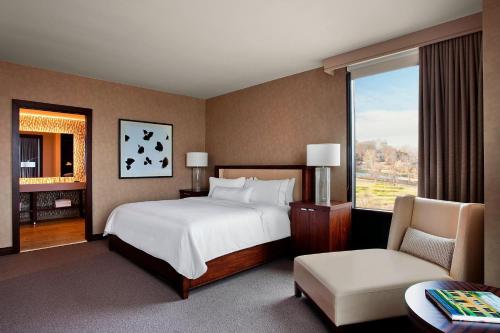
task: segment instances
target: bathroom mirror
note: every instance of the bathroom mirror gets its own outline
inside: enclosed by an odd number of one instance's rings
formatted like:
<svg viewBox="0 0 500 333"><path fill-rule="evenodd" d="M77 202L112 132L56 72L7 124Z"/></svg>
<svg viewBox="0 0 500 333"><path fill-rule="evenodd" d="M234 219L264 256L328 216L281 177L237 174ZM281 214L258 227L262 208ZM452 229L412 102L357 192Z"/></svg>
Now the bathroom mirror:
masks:
<svg viewBox="0 0 500 333"><path fill-rule="evenodd" d="M44 132L32 132L20 131L20 178L51 177L73 177L73 134L52 133Z"/></svg>

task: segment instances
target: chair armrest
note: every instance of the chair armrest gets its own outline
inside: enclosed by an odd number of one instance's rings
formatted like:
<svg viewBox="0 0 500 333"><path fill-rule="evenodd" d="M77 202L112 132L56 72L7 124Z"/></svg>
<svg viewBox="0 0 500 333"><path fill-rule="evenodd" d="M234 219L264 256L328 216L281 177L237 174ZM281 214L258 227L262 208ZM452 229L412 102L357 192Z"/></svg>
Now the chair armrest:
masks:
<svg viewBox="0 0 500 333"><path fill-rule="evenodd" d="M415 197L413 196L400 196L396 198L394 208L390 229L387 247L387 249L399 251L403 238L407 229L411 224L412 216L413 212L413 208Z"/></svg>
<svg viewBox="0 0 500 333"><path fill-rule="evenodd" d="M455 247L450 271L450 275L453 279L457 280L470 282L483 283L484 267L484 204L464 204L460 210Z"/></svg>

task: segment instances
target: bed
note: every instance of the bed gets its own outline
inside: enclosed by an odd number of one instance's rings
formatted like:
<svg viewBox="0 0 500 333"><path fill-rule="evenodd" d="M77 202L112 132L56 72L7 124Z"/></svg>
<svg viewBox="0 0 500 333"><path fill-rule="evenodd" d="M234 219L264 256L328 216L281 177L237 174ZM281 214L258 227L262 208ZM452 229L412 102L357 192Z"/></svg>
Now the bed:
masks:
<svg viewBox="0 0 500 333"><path fill-rule="evenodd" d="M135 263L159 276L176 289L182 299L186 299L192 289L265 263L289 253L290 244L288 212L280 208L259 204L242 204L203 198L186 198L188 199L125 204L114 210L109 219L105 231L109 236L109 249L119 253ZM222 178L255 177L261 180L295 178L293 200L311 200L313 182L311 169L302 165L287 165L265 166L247 165L243 166L215 166L215 176ZM176 227L183 228L187 226L193 230L187 236ZM169 219L169 229L163 229L162 219ZM261 223L255 223L258 215Z"/></svg>

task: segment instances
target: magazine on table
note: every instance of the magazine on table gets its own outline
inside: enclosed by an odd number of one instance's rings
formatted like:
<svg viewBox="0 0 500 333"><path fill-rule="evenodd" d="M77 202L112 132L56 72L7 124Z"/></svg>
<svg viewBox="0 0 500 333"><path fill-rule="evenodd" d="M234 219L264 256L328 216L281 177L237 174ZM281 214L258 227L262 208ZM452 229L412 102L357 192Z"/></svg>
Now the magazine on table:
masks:
<svg viewBox="0 0 500 333"><path fill-rule="evenodd" d="M427 297L438 307L452 320L480 322L492 323L496 323L500 324L500 298L491 292L456 290L433 289L426 289L425 292Z"/></svg>

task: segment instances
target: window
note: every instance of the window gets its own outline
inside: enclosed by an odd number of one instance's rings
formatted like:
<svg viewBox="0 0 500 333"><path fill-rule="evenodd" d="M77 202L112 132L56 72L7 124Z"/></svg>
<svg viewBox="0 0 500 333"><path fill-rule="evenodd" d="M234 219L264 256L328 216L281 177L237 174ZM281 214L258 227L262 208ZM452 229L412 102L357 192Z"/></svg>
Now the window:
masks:
<svg viewBox="0 0 500 333"><path fill-rule="evenodd" d="M361 208L383 210L392 210L396 196L408 194L417 195L418 168L417 164L418 152L418 87L419 81L418 66L414 62L409 67L407 61L402 68L397 64L391 67L390 60L381 67L379 62L374 66L364 66L358 71L351 69L352 140L353 164L353 198L355 208ZM386 70L377 72L376 67Z"/></svg>

